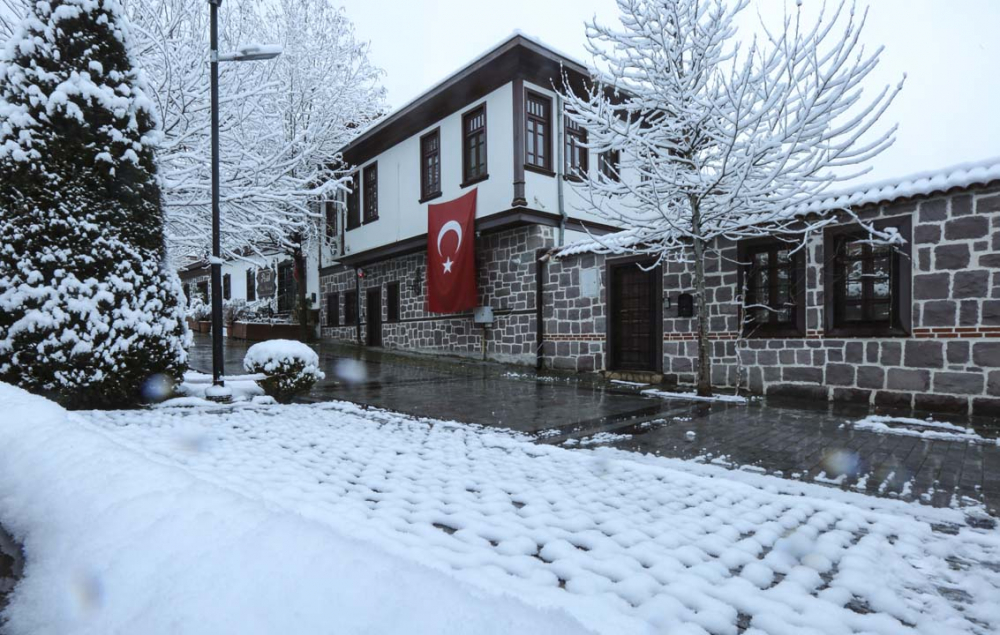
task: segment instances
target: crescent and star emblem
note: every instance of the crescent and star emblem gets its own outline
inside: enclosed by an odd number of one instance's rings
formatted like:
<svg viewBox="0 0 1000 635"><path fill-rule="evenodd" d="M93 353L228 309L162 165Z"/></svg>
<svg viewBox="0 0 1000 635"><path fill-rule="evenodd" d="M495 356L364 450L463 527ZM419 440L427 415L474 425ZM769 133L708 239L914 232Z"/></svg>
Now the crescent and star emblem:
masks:
<svg viewBox="0 0 1000 635"><path fill-rule="evenodd" d="M460 249L463 236L461 226L457 221L451 220L444 224L439 231L437 238L437 245L439 256L441 255L441 244L444 237L448 232L455 232L458 239L458 245L456 248L456 252ZM448 257L443 263L444 273L450 273L454 262Z"/></svg>

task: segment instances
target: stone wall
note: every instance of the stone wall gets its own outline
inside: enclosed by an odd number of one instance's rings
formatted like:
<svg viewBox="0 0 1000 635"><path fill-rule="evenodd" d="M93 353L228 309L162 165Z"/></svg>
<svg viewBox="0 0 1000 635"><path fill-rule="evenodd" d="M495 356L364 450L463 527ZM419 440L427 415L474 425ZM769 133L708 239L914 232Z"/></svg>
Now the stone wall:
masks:
<svg viewBox="0 0 1000 635"><path fill-rule="evenodd" d="M344 292L358 286L361 317L360 338L366 342L367 317L366 292L378 286L382 291L383 347L474 356L482 355L484 331L473 323L472 314L438 315L427 311L426 282L426 253L420 252L365 265L360 279L354 268L344 268L321 276L322 337L345 340L357 340L358 332L355 326L344 326ZM485 331L486 356L491 359L534 365L536 358L536 271L538 252L553 245L554 229L538 225L531 225L478 236L476 244L479 304L494 308L494 325ZM400 321L387 322L386 284L400 282ZM341 326L328 326L326 297L332 293L339 294Z"/></svg>
<svg viewBox="0 0 1000 635"><path fill-rule="evenodd" d="M823 236L813 237L807 245L806 278L806 334L797 338L742 338L739 334L739 304L737 296L736 244L720 242L706 261L713 358L713 383L718 386L743 385L758 393L838 400L932 411L946 411L1000 416L1000 187L993 186L859 210L862 219L909 218L912 224L912 334L907 337L864 338L826 337L824 327ZM605 362L605 256L588 254L549 261L545 291L545 365L579 370L602 369ZM691 262L671 262L663 266L663 288L672 305L663 312L663 370L667 380L683 384L693 384L696 357L695 320L677 317L677 295L694 292ZM583 270L597 268L602 285L598 297L581 299L578 286Z"/></svg>

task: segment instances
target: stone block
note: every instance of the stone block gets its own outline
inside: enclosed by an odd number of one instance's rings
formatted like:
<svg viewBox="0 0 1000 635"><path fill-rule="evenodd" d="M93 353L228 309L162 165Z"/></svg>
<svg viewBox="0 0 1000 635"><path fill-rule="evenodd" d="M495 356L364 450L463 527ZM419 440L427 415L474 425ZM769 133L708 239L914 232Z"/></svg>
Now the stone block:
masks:
<svg viewBox="0 0 1000 635"><path fill-rule="evenodd" d="M904 365L911 368L942 368L944 364L943 347L943 342L930 340L924 341L910 340L905 343Z"/></svg>
<svg viewBox="0 0 1000 635"><path fill-rule="evenodd" d="M790 366L782 368L782 381L815 383L818 384L823 382L823 372L821 368L817 368L806 366Z"/></svg>
<svg viewBox="0 0 1000 635"><path fill-rule="evenodd" d="M956 302L948 300L937 300L925 302L923 307L921 324L926 327L956 326L957 322L957 314L958 306Z"/></svg>
<svg viewBox="0 0 1000 635"><path fill-rule="evenodd" d="M951 270L964 269L969 266L971 256L968 244L955 244L953 245L940 245L934 248L935 263L935 267L940 270Z"/></svg>
<svg viewBox="0 0 1000 635"><path fill-rule="evenodd" d="M990 276L988 271L976 270L970 271L960 271L955 273L953 282L952 295L953 298L980 298L985 297L988 293Z"/></svg>
<svg viewBox="0 0 1000 635"><path fill-rule="evenodd" d="M987 236L989 232L989 221L986 216L971 215L951 220L945 223L944 228L944 233L945 239L950 240L979 239Z"/></svg>
<svg viewBox="0 0 1000 635"><path fill-rule="evenodd" d="M832 363L826 365L826 383L830 385L843 386L849 386L854 384L855 376L855 367L850 364L842 364Z"/></svg>
<svg viewBox="0 0 1000 635"><path fill-rule="evenodd" d="M921 224L914 227L914 238L913 242L917 244L933 244L939 242L941 238L941 226L934 224Z"/></svg>
<svg viewBox="0 0 1000 635"><path fill-rule="evenodd" d="M781 397L808 400L814 402L823 402L828 400L828 389L824 386L796 384L774 384L768 386L766 390L766 395L773 397Z"/></svg>
<svg viewBox="0 0 1000 635"><path fill-rule="evenodd" d="M902 357L902 344L899 342L883 342L881 348L880 363L884 366L896 366L900 365Z"/></svg>
<svg viewBox="0 0 1000 635"><path fill-rule="evenodd" d="M944 300L950 296L951 274L945 273L931 273L929 274L918 274L913 277L913 300Z"/></svg>
<svg viewBox="0 0 1000 635"><path fill-rule="evenodd" d="M958 394L965 394L970 395L983 393L984 383L984 377L982 373L955 372L938 372L934 374L933 383L933 391L937 393Z"/></svg>
<svg viewBox="0 0 1000 635"><path fill-rule="evenodd" d="M957 217L972 214L973 210L973 198L970 194L955 195L951 199L951 217Z"/></svg>
<svg viewBox="0 0 1000 635"><path fill-rule="evenodd" d="M946 350L947 360L949 364L968 364L969 358L970 344L966 341L949 341L946 345Z"/></svg>
<svg viewBox="0 0 1000 635"><path fill-rule="evenodd" d="M995 268L1000 268L1000 253L992 253L988 254L979 255L978 262L981 267ZM1000 239L994 242L1000 243ZM997 237L1000 237L999 233ZM999 246L994 248L1000 248Z"/></svg>
<svg viewBox="0 0 1000 635"><path fill-rule="evenodd" d="M845 348L845 362L853 364L859 364L864 363L864 350L862 342L852 341L853 342L848 342Z"/></svg>
<svg viewBox="0 0 1000 635"><path fill-rule="evenodd" d="M982 303L982 315L981 320L983 325L992 326L1000 325L1000 300L987 300Z"/></svg>
<svg viewBox="0 0 1000 635"><path fill-rule="evenodd" d="M883 388L885 380L885 371L882 367L876 366L862 366L857 369L857 384L860 388L879 389Z"/></svg>
<svg viewBox="0 0 1000 635"><path fill-rule="evenodd" d="M974 398L972 404L972 414L974 415L987 417L1000 418L1000 399L980 398Z"/></svg>
<svg viewBox="0 0 1000 635"><path fill-rule="evenodd" d="M912 394L904 392L878 391L874 394L873 403L877 406L890 408L909 409L912 405Z"/></svg>
<svg viewBox="0 0 1000 635"><path fill-rule="evenodd" d="M870 403L873 391L854 388L834 388L832 394L832 400L838 402L846 403L865 404Z"/></svg>
<svg viewBox="0 0 1000 635"><path fill-rule="evenodd" d="M964 327L971 326L976 326L980 323L979 312L979 302L976 300L964 300L960 302L959 319L959 325Z"/></svg>
<svg viewBox="0 0 1000 635"><path fill-rule="evenodd" d="M930 386L930 372L926 370L914 370L906 369L892 368L888 371L886 387L890 390L915 391L927 391Z"/></svg>
<svg viewBox="0 0 1000 635"><path fill-rule="evenodd" d="M987 378L986 394L994 396L1000 396L1000 371L990 371Z"/></svg>
<svg viewBox="0 0 1000 635"><path fill-rule="evenodd" d="M976 365L982 367L1000 367L1000 341L993 341L989 342L978 342L973 345L973 360Z"/></svg>
<svg viewBox="0 0 1000 635"><path fill-rule="evenodd" d="M976 201L976 213L979 214L986 215L1000 213L1000 194L981 197Z"/></svg>
<svg viewBox="0 0 1000 635"><path fill-rule="evenodd" d="M968 398L944 395L918 393L914 395L914 409L930 413L968 414L969 407Z"/></svg>
<svg viewBox="0 0 1000 635"><path fill-rule="evenodd" d="M941 221L946 220L948 215L947 206L947 199L940 198L921 202L919 209L919 220L921 223L928 222Z"/></svg>

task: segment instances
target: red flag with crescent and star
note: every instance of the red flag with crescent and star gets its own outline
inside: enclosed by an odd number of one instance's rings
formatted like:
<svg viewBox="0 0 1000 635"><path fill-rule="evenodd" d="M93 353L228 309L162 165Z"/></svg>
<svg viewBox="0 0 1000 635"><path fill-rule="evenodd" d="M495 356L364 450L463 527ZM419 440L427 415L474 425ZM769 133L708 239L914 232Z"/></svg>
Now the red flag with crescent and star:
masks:
<svg viewBox="0 0 1000 635"><path fill-rule="evenodd" d="M475 259L475 235L476 189L450 202L428 205L428 269L427 274L429 311L437 313L454 313L474 308L477 303Z"/></svg>

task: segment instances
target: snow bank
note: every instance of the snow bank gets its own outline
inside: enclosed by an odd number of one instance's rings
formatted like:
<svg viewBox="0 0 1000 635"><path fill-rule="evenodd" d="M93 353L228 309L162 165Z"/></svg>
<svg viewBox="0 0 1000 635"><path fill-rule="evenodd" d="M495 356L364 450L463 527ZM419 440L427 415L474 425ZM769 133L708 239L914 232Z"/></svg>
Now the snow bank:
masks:
<svg viewBox="0 0 1000 635"><path fill-rule="evenodd" d="M894 417L878 415L870 415L849 425L856 429L866 430L878 433L917 437L928 439L959 441L1000 445L1000 439L987 439L976 433L974 429L929 419L925 420L901 417Z"/></svg>
<svg viewBox="0 0 1000 635"><path fill-rule="evenodd" d="M695 393L665 391L657 389L648 389L640 391L643 395L665 399L669 399L701 401L742 404L746 404L748 400L744 397L736 395L717 394L710 397L706 397L700 396Z"/></svg>
<svg viewBox="0 0 1000 635"><path fill-rule="evenodd" d="M197 478L179 467L202 455L218 441L215 432L189 417L184 426L167 429L172 448L167 456L153 460L123 446L105 433L52 403L4 384L0 386L0 520L25 547L27 569L3 616L10 634L54 635L122 633L165 634L276 633L582 633L585 629L562 613L531 608L514 600L465 587L447 575L398 558L299 515ZM117 413L128 422L150 416L150 412L124 411Z"/></svg>

